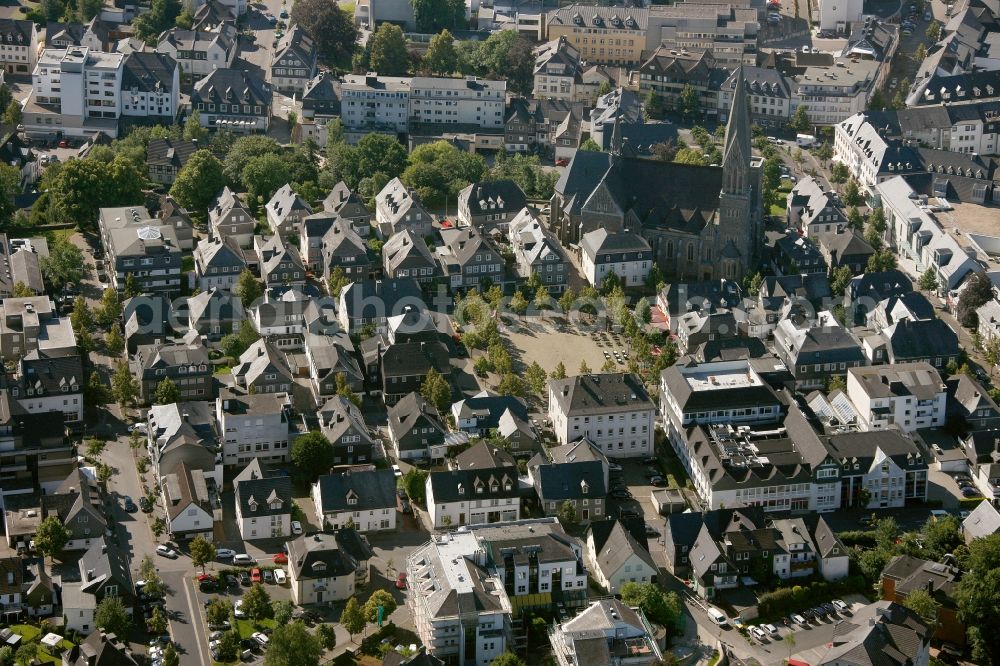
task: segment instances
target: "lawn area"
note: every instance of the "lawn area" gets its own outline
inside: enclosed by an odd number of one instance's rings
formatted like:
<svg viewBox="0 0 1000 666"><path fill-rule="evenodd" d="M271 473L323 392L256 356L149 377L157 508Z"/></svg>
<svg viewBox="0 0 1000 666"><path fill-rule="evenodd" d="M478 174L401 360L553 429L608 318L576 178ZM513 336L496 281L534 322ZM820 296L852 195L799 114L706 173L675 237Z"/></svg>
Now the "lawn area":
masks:
<svg viewBox="0 0 1000 666"><path fill-rule="evenodd" d="M213 372L214 375L222 375L231 374L232 370L232 367L228 365L220 365L215 368Z"/></svg>
<svg viewBox="0 0 1000 666"><path fill-rule="evenodd" d="M45 663L60 664L62 652L73 647L73 643L69 640L63 639L60 643L54 655L48 653L48 648L39 644L38 649L37 657L40 662ZM16 625L11 625L10 628L13 632L22 636L22 644L31 643L33 642L38 643L43 636L40 629L36 626L21 624Z"/></svg>
<svg viewBox="0 0 1000 666"><path fill-rule="evenodd" d="M264 628L268 628L272 630L277 627L277 623L272 619L267 619L262 621L256 627L252 621L245 619L236 619L236 627L241 639L249 638L252 634Z"/></svg>

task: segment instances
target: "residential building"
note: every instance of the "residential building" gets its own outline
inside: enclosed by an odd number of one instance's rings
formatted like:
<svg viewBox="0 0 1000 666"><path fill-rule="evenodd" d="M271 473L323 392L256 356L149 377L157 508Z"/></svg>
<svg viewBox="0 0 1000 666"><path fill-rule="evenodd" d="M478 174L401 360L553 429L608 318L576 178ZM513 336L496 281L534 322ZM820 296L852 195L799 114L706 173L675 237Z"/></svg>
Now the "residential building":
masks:
<svg viewBox="0 0 1000 666"><path fill-rule="evenodd" d="M368 582L369 561L373 556L373 552L365 540L352 529L342 528L333 533L317 533L309 536L302 535L288 543L288 573L293 602L298 605L329 603L333 601L344 601L353 596L355 590Z"/></svg>
<svg viewBox="0 0 1000 666"><path fill-rule="evenodd" d="M8 390L21 408L32 414L44 414L50 417L56 416L64 425L74 431L78 431L83 425L83 368L81 356L75 348L46 351L37 349L28 352L18 360L12 373L3 378L0 384Z"/></svg>
<svg viewBox="0 0 1000 666"><path fill-rule="evenodd" d="M977 505L962 522L962 529L967 545L976 539L989 537L1000 532L1000 512L990 501L984 501Z"/></svg>
<svg viewBox="0 0 1000 666"><path fill-rule="evenodd" d="M649 456L653 449L654 415L656 408L638 376L626 373L607 373L576 376L558 380L550 380L548 386L548 412L557 440L564 445L583 437L590 439L604 455L624 458Z"/></svg>
<svg viewBox="0 0 1000 666"><path fill-rule="evenodd" d="M798 87L795 81L786 75L779 69L755 66L742 66L742 74L745 83L751 121L762 127L783 127L792 116L794 109L800 102L797 92ZM734 71L719 88L717 96L717 114L722 118L728 117L732 105L738 72Z"/></svg>
<svg viewBox="0 0 1000 666"><path fill-rule="evenodd" d="M356 25L369 27L372 29L384 22L388 22L401 26L404 30L411 31L417 30L414 7L406 0L362 0L355 9L354 21Z"/></svg>
<svg viewBox="0 0 1000 666"><path fill-rule="evenodd" d="M294 383L294 374L284 354L273 345L262 338L249 347L240 358L237 366L233 368L232 373L238 386L257 394L276 393L289 394Z"/></svg>
<svg viewBox="0 0 1000 666"><path fill-rule="evenodd" d="M261 460L266 463L286 463L289 458L289 445L294 435L298 434L291 399L287 393L278 392L246 393L224 386L215 401L215 415L222 441L223 462L228 466L242 467L256 460Z"/></svg>
<svg viewBox="0 0 1000 666"><path fill-rule="evenodd" d="M165 53L143 52L137 51L126 54L121 83L121 114L124 121L133 120L138 123L154 123L166 125L175 123L179 112L180 92L180 67L173 57ZM170 173L166 170L161 170L160 174Z"/></svg>
<svg viewBox="0 0 1000 666"><path fill-rule="evenodd" d="M533 99L562 99L577 102L576 88L582 81L582 69L579 50L568 42L565 35L534 48L535 61L534 70L534 82L532 94Z"/></svg>
<svg viewBox="0 0 1000 666"><path fill-rule="evenodd" d="M162 139L152 139L147 146L146 152L147 174L151 181L168 187L173 184L179 172L198 148L198 144L194 141Z"/></svg>
<svg viewBox="0 0 1000 666"><path fill-rule="evenodd" d="M183 237L175 226L153 218L144 207L134 206L121 208L104 208L100 210L99 223L101 238L106 254L106 264L111 284L120 293L124 291L127 277L131 275L143 293L154 292L171 293L180 289L182 251L181 242Z"/></svg>
<svg viewBox="0 0 1000 666"><path fill-rule="evenodd" d="M52 492L76 466L74 448L68 438L64 422L53 418L47 413L31 413L16 400L11 391L0 391L0 480L3 494L18 492Z"/></svg>
<svg viewBox="0 0 1000 666"><path fill-rule="evenodd" d="M876 250L865 240L863 236L853 229L839 228L834 231L824 231L816 234L816 243L825 264L832 271L842 267L848 267L853 274L862 274L867 267L869 259L876 254Z"/></svg>
<svg viewBox="0 0 1000 666"><path fill-rule="evenodd" d="M526 404L523 399L511 396L503 396L488 390L484 390L474 396L460 400L452 404L451 413L457 429L467 432L474 436L485 437L499 426L500 421L509 413L513 418L523 421L528 421L528 413Z"/></svg>
<svg viewBox="0 0 1000 666"><path fill-rule="evenodd" d="M109 26L95 16L91 21L85 24L72 22L64 23L48 21L46 25L44 47L49 48L66 48L74 46L85 46L97 51L108 51L109 33Z"/></svg>
<svg viewBox="0 0 1000 666"><path fill-rule="evenodd" d="M563 292L567 285L570 271L568 258L561 245L544 227L529 208L525 207L513 217L508 228L508 239L513 250L518 277L524 280L530 279L533 274L537 274L550 294L558 294Z"/></svg>
<svg viewBox="0 0 1000 666"><path fill-rule="evenodd" d="M167 519L166 524L166 531L174 540L187 540L200 536L210 541L214 540L214 524L217 503L219 516L221 521L221 500L210 498L208 481L202 469L192 469L182 462L161 477L162 497Z"/></svg>
<svg viewBox="0 0 1000 666"><path fill-rule="evenodd" d="M239 196L226 186L209 209L209 227L213 239L231 239L240 247L246 249L252 246L257 221Z"/></svg>
<svg viewBox="0 0 1000 666"><path fill-rule="evenodd" d="M54 492L42 496L40 514L46 518L54 516L69 530L69 538L63 548L64 551L87 551L93 547L102 545L108 523L103 508L103 496L96 481L81 469L75 468L64 478Z"/></svg>
<svg viewBox="0 0 1000 666"><path fill-rule="evenodd" d="M375 216L377 233L382 237L387 237L406 229L421 237L427 237L431 232L432 215L424 209L418 197L397 178L393 178L377 195L375 201L376 212Z"/></svg>
<svg viewBox="0 0 1000 666"><path fill-rule="evenodd" d="M267 131L269 127L272 102L272 91L270 86L255 74L241 69L218 68L212 71L195 83L191 96L191 108L198 110L202 127L227 131L240 135Z"/></svg>
<svg viewBox="0 0 1000 666"><path fill-rule="evenodd" d="M590 606L575 617L552 626L548 633L556 663L560 666L576 666L618 663L631 666L652 666L664 658L655 637L656 632L640 608L628 606L618 599L612 598L592 602Z"/></svg>
<svg viewBox="0 0 1000 666"><path fill-rule="evenodd" d="M814 243L810 238L801 236L796 232L792 231L781 235L775 239L772 262L776 272L783 275L800 274L828 274L828 268L821 253Z"/></svg>
<svg viewBox="0 0 1000 666"><path fill-rule="evenodd" d="M320 269L327 280L339 269L347 279L357 282L365 281L371 277L373 266L372 258L369 254L368 247L364 240L347 220L338 217L322 237L320 245Z"/></svg>
<svg viewBox="0 0 1000 666"><path fill-rule="evenodd" d="M119 666L135 666L139 663L133 655L128 644L112 633L107 633L102 630L96 629L80 644L74 644L72 648L63 653L61 662L63 666L92 666L96 664L115 664Z"/></svg>
<svg viewBox="0 0 1000 666"><path fill-rule="evenodd" d="M305 333L304 346L313 399L318 405L323 403L324 399L336 395L339 378L343 377L351 390L361 392L364 388L364 375L355 358L353 344L346 334L340 333L335 336L323 334Z"/></svg>
<svg viewBox="0 0 1000 666"><path fill-rule="evenodd" d="M811 238L821 232L829 232L841 229L847 224L847 218L841 205L839 196L833 191L824 191L820 183L808 175L798 181L786 197L787 222L790 226L799 230L807 237Z"/></svg>
<svg viewBox="0 0 1000 666"><path fill-rule="evenodd" d="M863 368L851 368L847 374L847 396L855 406L860 419L859 426L864 430L879 430L894 426L910 434L918 429L944 426L946 418L947 388L936 369L927 362L915 362Z"/></svg>
<svg viewBox="0 0 1000 666"><path fill-rule="evenodd" d="M100 131L114 138L118 133L118 121L122 113L122 86L125 55L95 51L85 47L72 47L64 49L43 49L32 71L32 93L23 106L23 123L28 136L51 136L60 131L65 136L87 136Z"/></svg>
<svg viewBox="0 0 1000 666"><path fill-rule="evenodd" d="M421 283L428 283L434 280L440 271L439 267L423 238L409 230L405 229L388 237L382 248L383 274L386 279L393 280L400 278L412 278Z"/></svg>
<svg viewBox="0 0 1000 666"><path fill-rule="evenodd" d="M905 320L916 321L920 320L933 319L935 315L933 306L921 292L910 292L897 296L891 296L877 303L873 309L866 314L865 323L868 328L878 331L887 329L898 321Z"/></svg>
<svg viewBox="0 0 1000 666"><path fill-rule="evenodd" d="M52 352L76 350L76 338L68 318L59 318L55 303L46 296L31 296L33 297L7 298L0 300L0 356L6 362L16 362L30 351ZM79 378L81 386L83 380Z"/></svg>
<svg viewBox="0 0 1000 666"><path fill-rule="evenodd" d="M939 370L943 370L953 361L958 359L962 351L956 334L947 323L939 319L914 320L903 318L895 321L885 329L863 339L865 353L873 364L884 362L894 364L923 361L931 364Z"/></svg>
<svg viewBox="0 0 1000 666"><path fill-rule="evenodd" d="M329 524L335 531L349 526L361 532L369 532L395 530L397 519L396 479L391 469L350 469L346 471L321 475L312 488L312 496L315 507L317 521L325 527Z"/></svg>
<svg viewBox="0 0 1000 666"><path fill-rule="evenodd" d="M341 218L349 221L356 232L366 239L370 233L372 217L371 211L366 206L362 197L348 187L346 183L339 181L322 202L323 210L336 215Z"/></svg>
<svg viewBox="0 0 1000 666"><path fill-rule="evenodd" d="M343 123L348 132L356 133L359 138L370 131L380 131L395 134L408 132L411 78L407 77L388 77L370 73L365 75L345 75L341 84L342 98L341 106Z"/></svg>
<svg viewBox="0 0 1000 666"><path fill-rule="evenodd" d="M464 227L441 229L440 234L444 245L436 249L436 255L448 284L453 290L460 289L480 288L485 281L489 284L503 284L505 274L505 263L499 250L488 236L477 227Z"/></svg>
<svg viewBox="0 0 1000 666"><path fill-rule="evenodd" d="M815 322L803 322L800 326L790 319L782 319L774 330L775 352L785 364L794 379L796 388L818 388L826 385L832 373L845 373L850 368L863 366L867 364L862 348L844 327L828 312L820 312Z"/></svg>
<svg viewBox="0 0 1000 666"><path fill-rule="evenodd" d="M259 236L255 236L253 245L259 262L259 269L261 277L268 289L291 286L301 286L305 284L306 276L306 270L296 247L285 243L280 235L276 234L265 239Z"/></svg>
<svg viewBox="0 0 1000 666"><path fill-rule="evenodd" d="M65 629L88 633L96 629L95 614L100 602L107 598L119 598L130 617L136 601L129 563L125 552L119 548L109 548L102 538L96 541L79 560L80 582L67 582L62 585L61 596L63 616L66 618Z"/></svg>
<svg viewBox="0 0 1000 666"><path fill-rule="evenodd" d="M333 396L326 400L317 412L320 430L334 446L334 465L358 465L372 461L375 448L375 441L366 423L361 409L351 401L343 396Z"/></svg>
<svg viewBox="0 0 1000 666"><path fill-rule="evenodd" d="M658 569L649 552L645 528L632 519L610 519L591 521L586 533L587 559L590 570L598 584L611 595L620 594L622 586L629 582L640 584L655 583Z"/></svg>
<svg viewBox="0 0 1000 666"><path fill-rule="evenodd" d="M837 123L834 129L834 158L845 164L864 192L883 180L895 177L898 171L911 173L916 170L920 170L918 154L914 149L890 138L898 133L895 117L888 117L884 114L866 114L860 111Z"/></svg>
<svg viewBox="0 0 1000 666"><path fill-rule="evenodd" d="M647 36L648 10L630 7L630 11L612 8L597 8L590 6L567 5L547 15L547 33L550 40L564 40L577 51L579 58L595 63L618 65L638 65L642 60L643 51L647 48ZM607 40L616 47L598 48L599 40L602 44Z"/></svg>
<svg viewBox="0 0 1000 666"><path fill-rule="evenodd" d="M248 267L243 252L235 240L228 238L202 239L194 250L195 271L198 279L199 288L203 293L213 289L231 290L237 284L240 274Z"/></svg>
<svg viewBox="0 0 1000 666"><path fill-rule="evenodd" d="M7 74L29 75L34 71L38 56L38 36L35 21L6 18L0 21L0 35L4 36L3 49L0 49L0 65Z"/></svg>
<svg viewBox="0 0 1000 666"><path fill-rule="evenodd" d="M472 666L490 662L505 652L512 643L511 616L512 606L502 578L470 557L476 552L477 544L473 536L458 533L433 540L418 548L407 558L405 567L408 581L421 581L420 586L407 596L407 604L414 620L415 632L430 654L442 660L449 660L459 666Z"/></svg>
<svg viewBox="0 0 1000 666"><path fill-rule="evenodd" d="M301 236L302 220L313 213L312 207L303 199L293 191L290 184L285 184L271 197L266 206L267 219L273 233L285 239L291 236Z"/></svg>
<svg viewBox="0 0 1000 666"><path fill-rule="evenodd" d="M236 519L243 539L248 540L287 537L291 534L292 494L292 484L290 476L265 476L261 470L260 458L254 458L233 480L234 496L236 511Z"/></svg>
<svg viewBox="0 0 1000 666"><path fill-rule="evenodd" d="M586 524L592 519L602 519L606 514L606 500L608 491L606 477L606 463L600 460L551 460L544 454L537 454L527 464L529 482L533 485L538 496L540 506L547 516L560 516L567 504L572 506L577 521L582 524Z"/></svg>
<svg viewBox="0 0 1000 666"><path fill-rule="evenodd" d="M220 24L217 31L211 32L173 28L160 35L155 52L168 55L174 59L182 69L186 79L195 81L218 70L226 70L232 66L238 50L238 33L234 25Z"/></svg>
<svg viewBox="0 0 1000 666"><path fill-rule="evenodd" d="M148 450L156 478L161 478L167 473L184 464L188 470L198 469L218 486L222 484L222 448L219 442L213 404L203 401L173 403L168 405L155 405L150 408L147 416Z"/></svg>
<svg viewBox="0 0 1000 666"><path fill-rule="evenodd" d="M658 46L639 68L639 93L645 97L651 93L656 95L664 109L673 110L680 110L681 93L689 86L697 92L700 110L710 116L717 115L719 91L723 84L727 71L716 67L715 57L711 51L686 49L679 50L665 46Z"/></svg>
<svg viewBox="0 0 1000 666"><path fill-rule="evenodd" d="M210 363L208 350L199 338L196 342L164 345L140 345L131 364L131 372L136 379L140 389L139 396L143 402L150 403L156 401L156 392L161 382L168 379L177 387L182 400L204 400L213 399L216 392L213 372L214 366Z"/></svg>
<svg viewBox="0 0 1000 666"><path fill-rule="evenodd" d="M188 330L193 331L210 341L218 341L225 335L239 329L241 323L246 317L241 300L228 292L215 288L211 288L207 291L203 291L187 299Z"/></svg>
<svg viewBox="0 0 1000 666"><path fill-rule="evenodd" d="M418 393L410 393L390 407L388 413L388 428L390 440L396 457L401 460L443 459L446 448L446 429L436 409L431 405Z"/></svg>
<svg viewBox="0 0 1000 666"><path fill-rule="evenodd" d="M998 141L997 104L995 99L987 101L971 101L967 103L949 103L901 109L897 112L902 138L915 141L934 149L985 155L995 155L1000 147ZM921 80L917 86L934 94L935 88L924 88ZM959 84L956 93L969 93Z"/></svg>
<svg viewBox="0 0 1000 666"><path fill-rule="evenodd" d="M888 601L877 601L856 612L850 622L844 622L839 625L826 652L817 662L817 666L865 666L876 661L891 666L926 666L930 665L930 630L915 612L899 604Z"/></svg>
<svg viewBox="0 0 1000 666"><path fill-rule="evenodd" d="M382 280L368 280L348 284L339 295L338 317L342 330L351 334L370 324L374 325L376 333L385 333L388 317L400 315L409 308L426 309L420 287L414 278L399 278Z"/></svg>
<svg viewBox="0 0 1000 666"><path fill-rule="evenodd" d="M506 98L507 81L482 79L472 76L461 78L416 76L410 81L409 116L411 130L418 131L423 127L443 129L451 125L469 126L484 129L499 129L503 127Z"/></svg>
<svg viewBox="0 0 1000 666"><path fill-rule="evenodd" d="M494 231L507 232L509 222L526 206L526 198L519 186L509 179L471 183L458 194L458 220L460 224L476 227L480 232L488 234Z"/></svg>
<svg viewBox="0 0 1000 666"><path fill-rule="evenodd" d="M956 588L961 573L956 567L907 555L896 555L883 569L880 581L883 600L897 604L905 605L905 601L912 592L919 590L928 592L938 603L937 614L937 626L933 633L933 639L940 641L944 641L963 647L966 642L965 626L958 616Z"/></svg>
<svg viewBox="0 0 1000 666"><path fill-rule="evenodd" d="M318 49L312 38L297 24L292 24L280 38L271 56L270 71L270 80L274 89L283 93L302 95L308 83L316 73Z"/></svg>

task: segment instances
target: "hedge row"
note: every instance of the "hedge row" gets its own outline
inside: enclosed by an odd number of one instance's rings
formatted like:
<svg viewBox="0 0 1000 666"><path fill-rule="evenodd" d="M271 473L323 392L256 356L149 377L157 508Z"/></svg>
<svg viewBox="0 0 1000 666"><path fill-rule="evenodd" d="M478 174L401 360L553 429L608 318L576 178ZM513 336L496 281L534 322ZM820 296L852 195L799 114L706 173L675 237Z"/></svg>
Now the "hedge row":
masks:
<svg viewBox="0 0 1000 666"><path fill-rule="evenodd" d="M818 581L808 585L777 589L761 596L758 601L758 610L760 618L765 621L800 611L848 594L859 593L864 594L871 591L863 576L855 575L834 582Z"/></svg>

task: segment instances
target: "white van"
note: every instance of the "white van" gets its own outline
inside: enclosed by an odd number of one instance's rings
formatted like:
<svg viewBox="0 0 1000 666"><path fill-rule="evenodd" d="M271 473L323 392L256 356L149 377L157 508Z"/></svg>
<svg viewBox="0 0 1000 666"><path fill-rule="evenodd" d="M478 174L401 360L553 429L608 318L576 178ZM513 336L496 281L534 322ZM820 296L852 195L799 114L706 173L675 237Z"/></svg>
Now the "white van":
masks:
<svg viewBox="0 0 1000 666"><path fill-rule="evenodd" d="M711 620L717 625L721 627L728 626L728 620L725 614L713 607L708 607L707 613Z"/></svg>
<svg viewBox="0 0 1000 666"><path fill-rule="evenodd" d="M805 147L813 145L816 141L816 137L812 135L799 133L796 137L796 144L801 147Z"/></svg>

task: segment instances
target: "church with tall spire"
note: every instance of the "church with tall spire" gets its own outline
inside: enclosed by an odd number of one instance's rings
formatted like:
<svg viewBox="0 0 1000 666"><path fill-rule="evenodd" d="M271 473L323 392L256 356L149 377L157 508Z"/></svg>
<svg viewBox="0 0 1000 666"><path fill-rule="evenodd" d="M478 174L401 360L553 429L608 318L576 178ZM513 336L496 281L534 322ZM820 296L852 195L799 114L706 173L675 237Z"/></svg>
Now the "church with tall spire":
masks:
<svg viewBox="0 0 1000 666"><path fill-rule="evenodd" d="M743 73L738 71L725 135L722 165L703 166L667 162L637 157L616 121L609 153L578 151L557 186L552 202L551 225L564 244L579 244L583 236L597 228L638 233L650 243L657 264L668 279L704 280L724 278L737 280L756 269L762 241L761 159L752 157L750 124Z"/></svg>

